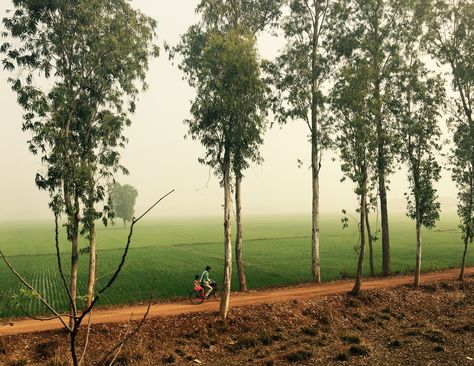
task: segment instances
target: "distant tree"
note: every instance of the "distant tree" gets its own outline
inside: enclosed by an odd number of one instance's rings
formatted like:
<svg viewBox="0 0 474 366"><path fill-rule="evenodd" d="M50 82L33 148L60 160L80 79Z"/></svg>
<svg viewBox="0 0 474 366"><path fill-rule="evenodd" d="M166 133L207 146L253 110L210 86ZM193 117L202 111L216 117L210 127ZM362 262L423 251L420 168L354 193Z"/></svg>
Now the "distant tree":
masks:
<svg viewBox="0 0 474 366"><path fill-rule="evenodd" d="M6 56L2 61L4 69L20 71L10 79L13 89L18 95L18 102L25 109L23 129L33 134L28 146L33 154L40 154L47 171L36 174L36 183L39 188L48 191L50 196L50 206L56 217L64 213L67 217L67 237L71 244L71 269L69 285L67 291L71 301L71 327L77 319L78 238L81 232L90 239L90 254L88 304L92 302L95 279L95 236L94 221L100 218L107 219L107 204L100 212L94 206L104 202L107 184L114 172L121 169L117 149L127 142L122 135L123 128L129 125L128 113L134 111L136 97L144 83L149 57L158 51L152 44L155 33L156 22L132 8L127 0L81 0L70 2L59 0L40 2L32 0L13 1L15 11L3 20L7 32L3 35L16 42L6 41L0 49ZM47 83L37 83L42 79L48 79Z"/></svg>
<svg viewBox="0 0 474 366"><path fill-rule="evenodd" d="M456 95L450 102L450 113L449 126L454 136L453 140L454 145L451 151L450 158L452 169L452 178L458 187L458 212L464 247L461 264L460 280L464 280L464 272L468 248L468 244L473 242L474 238L474 118L473 114L474 102L474 2L467 0L432 0L430 4L428 23L427 43L430 54L439 62L450 67L452 79L452 88Z"/></svg>
<svg viewBox="0 0 474 366"><path fill-rule="evenodd" d="M134 208L136 200L138 196L138 192L133 186L129 185L120 185L117 181L111 185L110 190L110 195L112 202L112 209L114 216L122 219L123 221L124 227L126 227L126 223L132 221L134 216Z"/></svg>
<svg viewBox="0 0 474 366"><path fill-rule="evenodd" d="M337 144L342 164L341 168L345 176L353 181L356 185L355 192L359 201L358 209L359 215L359 243L358 247L359 255L356 278L351 294L358 295L361 288L366 242L366 212L368 204L368 196L370 181L375 169L374 164L376 157L375 138L376 132L375 127L370 118L370 97L373 87L369 77L370 65L363 59L354 58L346 63L341 70L336 83L332 91L332 102L336 120L337 134Z"/></svg>
<svg viewBox="0 0 474 366"><path fill-rule="evenodd" d="M273 84L275 93L274 108L275 115L280 123L286 123L290 120L300 120L306 123L309 130L311 146L312 192L312 238L311 242L312 254L311 272L313 281L318 283L321 281L320 264L320 194L319 187L322 152L330 146L331 125L327 115L327 88L337 64L339 52L335 52L335 45L340 38L339 32L344 28L339 26L347 19L347 13L342 1L304 0L290 0L283 19L281 25L286 41L286 46L274 62L267 65L270 82Z"/></svg>
<svg viewBox="0 0 474 366"><path fill-rule="evenodd" d="M223 293L220 312L225 319L228 311L232 268L231 223L231 181L233 164L237 152L248 157L249 150L254 148L260 137L263 110L262 105L265 99L265 88L260 76L260 68L253 34L239 27L220 31L192 26L184 36L176 49L183 57L181 68L185 73L191 86L196 87L197 95L191 106L192 119L186 121L189 129L189 135L194 139L199 140L206 150L206 155L198 160L202 163L209 165L220 179L224 188L224 240L225 252ZM251 140L247 140L246 136L253 136Z"/></svg>

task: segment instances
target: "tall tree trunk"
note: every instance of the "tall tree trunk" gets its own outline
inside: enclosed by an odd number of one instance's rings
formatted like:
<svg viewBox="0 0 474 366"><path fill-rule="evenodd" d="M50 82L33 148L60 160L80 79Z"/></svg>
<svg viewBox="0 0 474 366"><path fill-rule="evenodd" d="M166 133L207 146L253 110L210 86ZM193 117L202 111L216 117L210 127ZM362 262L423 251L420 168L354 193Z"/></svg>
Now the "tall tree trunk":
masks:
<svg viewBox="0 0 474 366"><path fill-rule="evenodd" d="M377 102L376 110L377 138L377 163L378 185L379 196L380 200L381 218L382 242L382 275L386 277L390 275L391 271L390 244L387 196L386 181L386 171L387 167L385 146L386 142L385 131L384 133L381 107L380 82L377 80L375 87L375 98Z"/></svg>
<svg viewBox="0 0 474 366"><path fill-rule="evenodd" d="M464 276L465 266L469 242L472 238L473 234L470 227L468 227L465 234L464 243L464 248L461 265L461 269L459 279L460 281L464 281ZM474 162L471 162L470 183L470 200L469 204L470 210L468 210L472 213L474 209L474 204L473 200L474 194ZM474 143L474 124L471 123L471 134L473 138Z"/></svg>
<svg viewBox="0 0 474 366"><path fill-rule="evenodd" d="M363 274L363 266L365 251L366 236L365 235L365 213L367 205L366 204L366 188L364 187L361 194L360 199L360 247L358 263L357 272L354 286L351 292L352 295L357 296L360 294L362 280Z"/></svg>
<svg viewBox="0 0 474 366"><path fill-rule="evenodd" d="M464 248L461 265L461 269L459 279L460 281L464 281L465 264L466 260L468 247L469 239L467 235L466 235L464 239Z"/></svg>
<svg viewBox="0 0 474 366"><path fill-rule="evenodd" d="M370 273L371 277L375 277L374 252L373 254L373 239L370 226L369 215L368 209L366 209L365 216L365 220L367 231L369 249Z"/></svg>
<svg viewBox="0 0 474 366"><path fill-rule="evenodd" d="M391 272L390 243L387 196L386 182L387 166L385 146L388 142L385 133L382 109L381 86L381 74L382 64L384 57L381 52L383 53L379 29L380 23L379 12L383 4L383 0L377 0L376 9L376 14L377 18L374 24L374 37L377 44L372 55L375 69L374 91L375 109L375 115L377 146L377 164L378 188L380 200L381 218L382 244L382 276L389 276Z"/></svg>
<svg viewBox="0 0 474 366"><path fill-rule="evenodd" d="M419 209L417 207L416 220L416 257L415 272L414 285L415 287L419 287L421 282L421 264L422 250L421 229L421 222L419 213Z"/></svg>
<svg viewBox="0 0 474 366"><path fill-rule="evenodd" d="M231 166L229 149L226 146L224 157L224 247L225 251L224 268L223 293L220 305L220 314L225 320L228 313L231 285L232 265L231 228L231 197L230 166Z"/></svg>
<svg viewBox="0 0 474 366"><path fill-rule="evenodd" d="M95 224L96 223L92 222L89 232L89 247L90 251L89 256L89 269L87 291L87 307L90 306L94 298L94 294L96 278L96 235Z"/></svg>
<svg viewBox="0 0 474 366"><path fill-rule="evenodd" d="M73 231L73 235L71 243L71 263L70 282L71 302L72 300L71 307L71 315L74 316L77 314L77 290L78 268L78 261L79 257L78 250L78 228L79 222L76 216L73 223L74 227ZM70 325L74 324L72 318L70 321Z"/></svg>
<svg viewBox="0 0 474 366"><path fill-rule="evenodd" d="M236 255L236 262L237 266L239 283L241 292L247 291L246 280L242 255L243 235L242 213L241 200L241 185L242 177L236 174L235 194L236 214L236 223L237 227L236 234L236 243L235 247Z"/></svg>
<svg viewBox="0 0 474 366"><path fill-rule="evenodd" d="M313 36L312 55L312 70L313 74L312 87L311 129L312 156L312 280L316 283L321 283L320 264L320 226L319 187L320 153L319 138L318 121L319 85L316 70L319 66L318 59L319 33L319 24L320 6L319 1L314 1L315 8Z"/></svg>

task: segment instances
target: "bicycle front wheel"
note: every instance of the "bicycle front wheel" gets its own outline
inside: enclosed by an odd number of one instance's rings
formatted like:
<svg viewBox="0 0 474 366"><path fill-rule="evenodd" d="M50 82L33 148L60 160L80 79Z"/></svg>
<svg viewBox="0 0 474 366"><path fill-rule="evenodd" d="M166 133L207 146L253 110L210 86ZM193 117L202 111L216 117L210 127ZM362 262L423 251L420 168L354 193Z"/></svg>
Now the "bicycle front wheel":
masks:
<svg viewBox="0 0 474 366"><path fill-rule="evenodd" d="M190 300L192 304L197 305L201 304L203 301L203 300L199 291L193 290L189 295L189 300Z"/></svg>

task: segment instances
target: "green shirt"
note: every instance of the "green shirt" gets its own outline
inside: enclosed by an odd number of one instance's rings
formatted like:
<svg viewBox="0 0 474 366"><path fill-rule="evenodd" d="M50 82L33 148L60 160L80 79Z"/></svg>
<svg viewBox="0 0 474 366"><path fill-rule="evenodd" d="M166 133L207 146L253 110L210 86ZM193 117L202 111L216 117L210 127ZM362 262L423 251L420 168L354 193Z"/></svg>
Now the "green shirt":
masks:
<svg viewBox="0 0 474 366"><path fill-rule="evenodd" d="M202 283L204 283L210 281L209 274L209 272L208 271L204 271L201 276L200 281Z"/></svg>

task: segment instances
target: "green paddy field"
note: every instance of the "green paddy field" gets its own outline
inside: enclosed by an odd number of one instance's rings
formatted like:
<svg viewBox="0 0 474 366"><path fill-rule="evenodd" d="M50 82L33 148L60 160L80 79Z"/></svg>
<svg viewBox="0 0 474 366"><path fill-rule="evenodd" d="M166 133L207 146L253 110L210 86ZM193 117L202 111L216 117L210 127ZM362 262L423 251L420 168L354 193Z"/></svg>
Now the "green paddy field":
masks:
<svg viewBox="0 0 474 366"><path fill-rule="evenodd" d="M212 277L221 283L222 277L223 247L222 218L205 218L195 219L162 219L143 221L136 226L129 256L124 270L115 284L101 301L101 305L127 304L146 301L152 296L156 299L184 296L190 291L194 274L199 274L208 263L213 267ZM251 216L244 223L244 254L249 288L255 288L288 285L310 281L310 216ZM35 285L56 307L65 309L65 294L60 284L56 263L54 244L54 222L0 223L0 246L20 273ZM321 227L321 261L323 282L354 274L358 255L354 248L357 243L357 227L354 222L346 229L342 229L339 215L322 218ZM463 248L456 216L444 216L437 228L423 233L424 242L422 268L425 271L459 266ZM401 215L391 215L392 264L394 272L408 272L413 269L415 256L415 235L413 222ZM121 257L128 230L119 226L98 228L98 271L99 285L108 279ZM9 272L2 261L0 267L0 317L23 316L15 302L21 301L26 310L37 314L45 311L34 299L13 297L20 292L20 284ZM80 256L80 288L85 289L88 256ZM61 249L66 268L68 264L68 245L62 232ZM381 266L380 240L375 243L375 256L377 269ZM474 265L474 256L470 255L468 265Z"/></svg>

